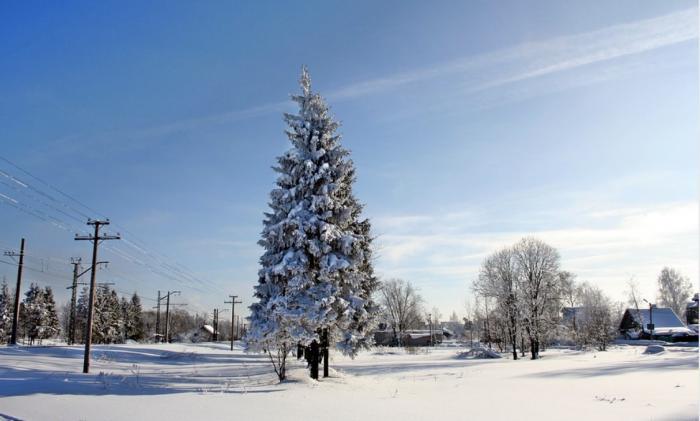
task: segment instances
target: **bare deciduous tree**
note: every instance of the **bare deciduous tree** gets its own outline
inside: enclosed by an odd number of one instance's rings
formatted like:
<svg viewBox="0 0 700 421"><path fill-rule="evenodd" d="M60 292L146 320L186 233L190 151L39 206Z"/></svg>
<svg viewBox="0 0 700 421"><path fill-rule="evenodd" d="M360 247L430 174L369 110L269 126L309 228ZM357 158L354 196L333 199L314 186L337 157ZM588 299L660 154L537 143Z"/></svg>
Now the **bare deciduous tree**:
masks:
<svg viewBox="0 0 700 421"><path fill-rule="evenodd" d="M400 279L391 279L382 283L381 290L381 303L389 323L393 331L395 338L399 340L404 332L409 329L419 327L423 324L422 313L422 299L415 289L410 283Z"/></svg>
<svg viewBox="0 0 700 421"><path fill-rule="evenodd" d="M658 280L659 292L658 299L661 305L671 308L679 317L683 317L685 312L686 305L692 294L692 284L679 272L672 268L664 267L659 275Z"/></svg>
<svg viewBox="0 0 700 421"><path fill-rule="evenodd" d="M518 285L522 298L523 307L522 312L526 330L529 338L531 351L531 359L539 358L540 347L546 328L544 319L550 300L556 298L559 267L559 253L555 249L539 239L528 237L519 241L513 248L514 257L519 269Z"/></svg>
<svg viewBox="0 0 700 421"><path fill-rule="evenodd" d="M507 333L507 338L512 347L513 359L517 359L517 335L520 316L518 307L517 286L518 270L513 249L507 248L495 253L486 258L482 265L478 280L474 284L474 290L483 296L495 299L499 317L504 320L494 321L502 326Z"/></svg>
<svg viewBox="0 0 700 421"><path fill-rule="evenodd" d="M600 351L605 351L609 342L613 339L616 333L617 310L609 298L598 288L584 282L578 290L579 300L581 304L581 316L579 321L580 327L579 331L580 333L579 340L581 345L596 345Z"/></svg>

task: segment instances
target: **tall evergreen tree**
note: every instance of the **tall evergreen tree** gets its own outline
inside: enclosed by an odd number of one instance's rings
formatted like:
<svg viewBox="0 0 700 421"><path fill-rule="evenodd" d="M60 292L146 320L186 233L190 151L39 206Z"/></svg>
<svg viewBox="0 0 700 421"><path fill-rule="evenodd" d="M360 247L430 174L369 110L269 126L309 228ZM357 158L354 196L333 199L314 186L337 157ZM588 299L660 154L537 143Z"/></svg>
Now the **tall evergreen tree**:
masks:
<svg viewBox="0 0 700 421"><path fill-rule="evenodd" d="M60 331L60 323L55 301L51 287L47 286L43 292L43 302L44 308L42 320L42 329L39 338L42 339L48 339L57 336Z"/></svg>
<svg viewBox="0 0 700 421"><path fill-rule="evenodd" d="M267 350L280 380L285 379L286 355L299 343L306 344L319 339L320 331L327 328L338 341L342 350L352 354L367 333L367 327L375 307L371 300L371 290L377 286L371 268L369 222L359 220L362 207L353 195L352 186L355 179L355 170L348 151L342 147L337 130L339 125L331 116L323 98L312 91L308 71L303 67L300 82L302 93L291 97L299 107L299 114L284 114L288 129L286 133L293 147L278 158L274 169L279 175L270 196L270 212L266 213L260 245L265 249L254 294L259 301L251 305L250 328L246 337L248 349Z"/></svg>
<svg viewBox="0 0 700 421"><path fill-rule="evenodd" d="M122 342L123 338L121 334L122 330L122 312L118 297L115 291L105 285L97 289L97 293L95 299L95 313L93 317L93 329L92 334L94 343L102 343L109 344Z"/></svg>
<svg viewBox="0 0 700 421"><path fill-rule="evenodd" d="M126 324L127 338L138 341L145 339L145 330L142 315L142 306L140 298L136 292L134 292L128 305L127 310Z"/></svg>
<svg viewBox="0 0 700 421"><path fill-rule="evenodd" d="M76 329L76 340L84 344L87 325L88 312L89 308L89 290L87 286L84 286L81 290L77 300L76 309L76 319L75 323Z"/></svg>
<svg viewBox="0 0 700 421"><path fill-rule="evenodd" d="M25 299L23 300L22 323L24 330L30 341L33 344L35 340L40 338L43 329L44 311L44 295L42 289L35 283L31 283L29 289L25 294Z"/></svg>
<svg viewBox="0 0 700 421"><path fill-rule="evenodd" d="M6 281L3 281L2 285L0 285L0 344L7 342L12 328L12 315L13 305L12 301L13 299Z"/></svg>

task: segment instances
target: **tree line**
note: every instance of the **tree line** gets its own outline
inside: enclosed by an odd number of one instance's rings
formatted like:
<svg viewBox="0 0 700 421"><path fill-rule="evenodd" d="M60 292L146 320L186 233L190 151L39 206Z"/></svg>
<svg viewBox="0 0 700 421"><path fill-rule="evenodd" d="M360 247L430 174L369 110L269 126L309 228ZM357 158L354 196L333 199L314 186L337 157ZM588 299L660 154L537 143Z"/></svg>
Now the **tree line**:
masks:
<svg viewBox="0 0 700 421"><path fill-rule="evenodd" d="M478 276L471 288L475 298L475 306L469 306L466 317L462 321L462 334L468 332L483 343L496 346L502 351L509 350L515 359L529 351L532 359L537 359L541 350L550 343L567 343L581 348L592 347L605 351L609 344L618 334L618 328L626 306L639 308L641 299L635 285L631 284L627 303L615 302L599 288L587 282L578 282L575 274L561 269L559 253L555 248L536 238L526 237L511 246L493 252L482 261ZM380 328L392 330L397 345L401 345L400 340L408 330L425 328L429 320L422 297L411 283L400 279L390 279L380 283L379 300L381 305ZM657 302L659 306L671 308L680 317L684 317L686 305L692 295L692 284L675 269L664 267L658 277ZM454 313L447 324L454 327L459 325ZM437 325L435 316L440 310L432 309L431 323Z"/></svg>
<svg viewBox="0 0 700 421"><path fill-rule="evenodd" d="M93 342L102 344L123 343L127 340L141 341L146 338L140 298L135 292L129 301L123 297L119 298L116 292L107 285L103 285L96 290L93 327ZM19 315L18 336L26 339L29 344L39 343L43 340L55 338L68 340L69 336L71 312L69 306L57 307L51 287L41 287L35 283L31 283L20 304ZM11 333L14 308L14 294L4 281L0 288L0 343L7 343ZM75 316L75 337L77 342L83 342L87 320L89 292L86 286L81 291L77 302Z"/></svg>

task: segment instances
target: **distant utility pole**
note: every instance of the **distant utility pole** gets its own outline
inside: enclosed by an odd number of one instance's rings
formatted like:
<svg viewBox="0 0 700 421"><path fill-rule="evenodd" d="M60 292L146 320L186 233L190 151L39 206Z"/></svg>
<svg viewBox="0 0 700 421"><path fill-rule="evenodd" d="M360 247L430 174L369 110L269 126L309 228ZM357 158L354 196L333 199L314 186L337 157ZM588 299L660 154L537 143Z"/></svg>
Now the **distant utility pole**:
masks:
<svg viewBox="0 0 700 421"><path fill-rule="evenodd" d="M162 291L158 290L157 295L157 305L153 307L153 308L157 310L156 316L155 337L156 342L160 342L160 314L161 292Z"/></svg>
<svg viewBox="0 0 700 421"><path fill-rule="evenodd" d="M169 324L170 318L169 309L171 305L170 302L170 295L180 295L182 291L168 291L165 297L159 297L159 301L165 298L166 302L166 314L165 327L164 338L163 338L166 343L169 343ZM171 304L174 306L182 306L186 304Z"/></svg>
<svg viewBox="0 0 700 421"><path fill-rule="evenodd" d="M213 311L213 316L212 325L213 331L212 340L213 342L217 342L218 338L218 309L215 308Z"/></svg>
<svg viewBox="0 0 700 421"><path fill-rule="evenodd" d="M116 240L120 239L120 235L99 235L100 226L109 225L109 219L104 220L88 220L87 224L94 226L94 235L79 236L76 233L75 240L81 240L92 241L93 246L89 300L88 317L85 336L85 347L83 373L89 373L93 318L95 296L96 276L97 254L98 246L102 241L111 240Z"/></svg>
<svg viewBox="0 0 700 421"><path fill-rule="evenodd" d="M219 309L215 308L213 312L213 329L214 327L213 341L216 342L218 341L218 337L219 331L218 332L219 314L222 312L228 311L228 309Z"/></svg>
<svg viewBox="0 0 700 421"><path fill-rule="evenodd" d="M83 270L85 271L80 272L81 260L83 260L79 257L75 258L71 256L71 264L74 266L73 271L73 278L72 285L65 288L72 290L71 296L68 341L68 345L73 345L75 342L77 310L77 285L88 285L83 282L78 282L79 278L88 272L90 268ZM105 265L109 263L106 261L100 261L96 263L98 266L103 264Z"/></svg>
<svg viewBox="0 0 700 421"><path fill-rule="evenodd" d="M238 304L242 304L242 301L235 301L238 296L234 295L228 295L231 299L231 301L227 301L223 302L226 304L230 304L232 305L231 310L232 314L231 319L231 351L233 351L234 341L234 337L235 337L234 333L235 319L235 305Z"/></svg>
<svg viewBox="0 0 700 421"><path fill-rule="evenodd" d="M19 257L19 262L18 266L17 279L15 293L15 297L12 330L10 344L16 345L18 324L19 320L19 303L21 287L21 283L23 266L23 261L25 245L25 239L21 237L20 251L19 253L6 251L3 255L11 257Z"/></svg>

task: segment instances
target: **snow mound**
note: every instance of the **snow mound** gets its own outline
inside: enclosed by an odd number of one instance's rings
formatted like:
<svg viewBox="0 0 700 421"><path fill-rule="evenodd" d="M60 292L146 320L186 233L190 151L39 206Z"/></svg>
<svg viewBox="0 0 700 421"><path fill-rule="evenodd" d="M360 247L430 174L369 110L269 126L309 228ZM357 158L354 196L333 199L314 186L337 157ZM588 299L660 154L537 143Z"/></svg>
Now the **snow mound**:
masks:
<svg viewBox="0 0 700 421"><path fill-rule="evenodd" d="M502 358L501 355L494 351L493 350L481 347L476 347L464 352L458 353L457 356L458 359L497 359Z"/></svg>
<svg viewBox="0 0 700 421"><path fill-rule="evenodd" d="M665 347L660 345L648 345L643 353L648 355L659 354L665 352Z"/></svg>

